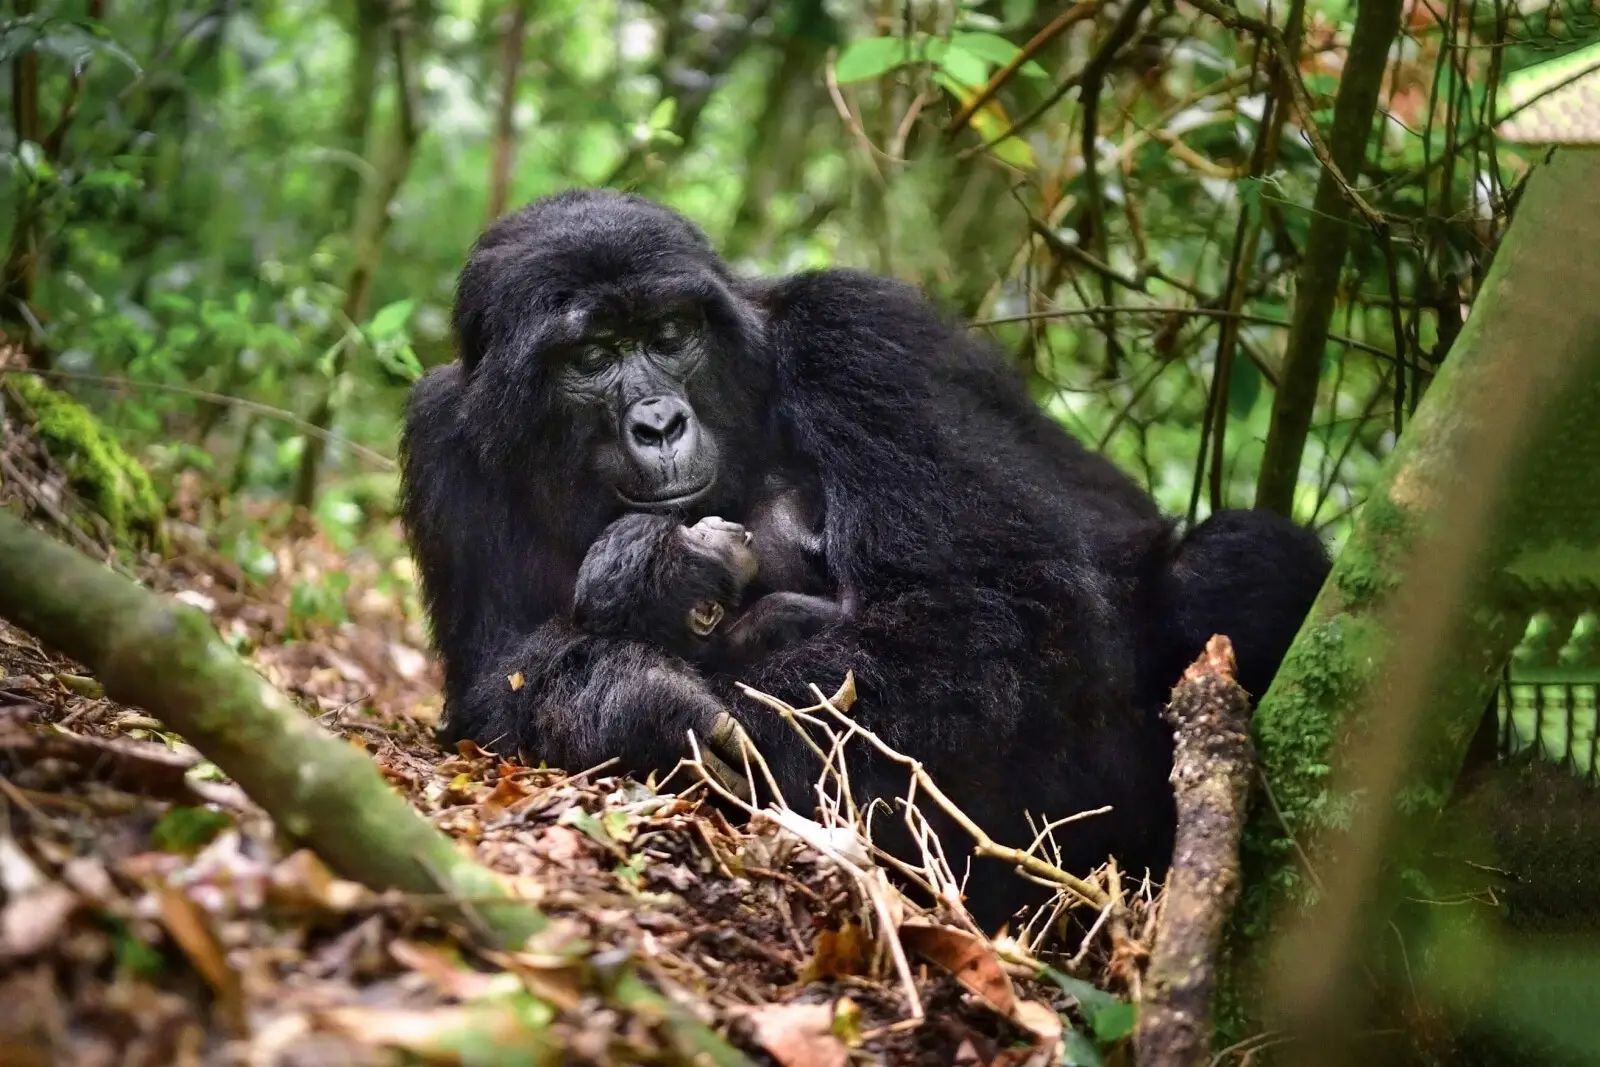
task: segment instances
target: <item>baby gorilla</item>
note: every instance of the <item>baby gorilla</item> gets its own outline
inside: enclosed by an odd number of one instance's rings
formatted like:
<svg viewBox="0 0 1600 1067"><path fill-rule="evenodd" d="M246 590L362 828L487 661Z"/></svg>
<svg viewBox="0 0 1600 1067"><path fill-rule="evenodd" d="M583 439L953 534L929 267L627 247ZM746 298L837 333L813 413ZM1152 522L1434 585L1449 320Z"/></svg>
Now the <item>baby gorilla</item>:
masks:
<svg viewBox="0 0 1600 1067"><path fill-rule="evenodd" d="M744 595L763 563L752 546L752 534L741 525L711 516L686 527L670 516L638 513L624 516L610 524L590 548L577 574L574 598L574 621L590 634L628 637L651 644L715 671L731 671L753 662L771 651L806 638L843 617L843 607L833 599L794 591L771 591L743 609ZM774 559L793 555L780 545L774 547Z"/></svg>

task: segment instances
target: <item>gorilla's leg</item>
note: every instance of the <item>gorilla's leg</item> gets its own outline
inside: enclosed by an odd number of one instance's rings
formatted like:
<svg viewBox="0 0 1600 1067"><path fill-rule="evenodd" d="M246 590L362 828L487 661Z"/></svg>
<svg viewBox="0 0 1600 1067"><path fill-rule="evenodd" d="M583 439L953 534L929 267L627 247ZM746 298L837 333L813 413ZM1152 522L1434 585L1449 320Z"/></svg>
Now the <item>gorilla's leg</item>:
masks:
<svg viewBox="0 0 1600 1067"><path fill-rule="evenodd" d="M1213 634L1227 634L1236 650L1239 683L1255 698L1264 693L1330 570L1327 556L1316 534L1277 514L1261 510L1226 510L1216 513L1182 538L1166 574L1162 599L1169 650L1162 687L1170 687Z"/></svg>

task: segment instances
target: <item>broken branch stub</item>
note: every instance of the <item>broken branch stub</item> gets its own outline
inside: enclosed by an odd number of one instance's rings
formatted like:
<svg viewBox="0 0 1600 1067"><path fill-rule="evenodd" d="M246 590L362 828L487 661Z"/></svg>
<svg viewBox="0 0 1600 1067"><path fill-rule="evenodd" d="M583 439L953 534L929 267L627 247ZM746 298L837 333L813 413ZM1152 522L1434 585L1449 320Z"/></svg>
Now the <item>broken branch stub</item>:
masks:
<svg viewBox="0 0 1600 1067"><path fill-rule="evenodd" d="M1135 1044L1140 1067L1187 1067L1208 1062L1212 1003L1217 977L1217 957L1224 926L1239 892L1239 848L1255 757L1249 733L1249 698L1234 678L1234 654L1229 639L1215 635L1175 689L1165 716L1175 729L1175 749L1172 775L1177 809L1177 828L1173 857L1149 966L1144 980Z"/></svg>

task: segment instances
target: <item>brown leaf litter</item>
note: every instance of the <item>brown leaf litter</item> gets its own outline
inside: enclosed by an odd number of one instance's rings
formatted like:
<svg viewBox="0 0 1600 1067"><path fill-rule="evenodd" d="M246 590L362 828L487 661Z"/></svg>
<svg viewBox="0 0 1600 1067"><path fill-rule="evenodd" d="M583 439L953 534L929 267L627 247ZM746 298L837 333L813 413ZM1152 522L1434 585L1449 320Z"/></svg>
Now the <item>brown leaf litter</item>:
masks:
<svg viewBox="0 0 1600 1067"><path fill-rule="evenodd" d="M759 1062L801 1067L865 1063L1062 1063L1064 1046L1117 1060L1127 1042L1092 1047L1081 1006L1056 982L1040 980L1042 965L1124 992L1148 935L1149 889L1123 894L1112 871L1094 878L1098 911L1065 896L998 942L980 935L952 900L928 909L895 890L877 867L835 853L840 827L762 816L746 819L684 771L659 790L600 767L565 772L522 765L468 743L446 753L432 739L439 694L405 560L344 552L318 534L271 545L275 574L253 580L211 548L198 523L177 518L171 558L125 561L149 585L199 607L256 666L331 731L364 750L416 808L553 917L551 927L518 953L494 952L397 894L376 894L342 879L278 834L266 816L196 751L140 711L107 700L90 677L0 622L0 1062L8 1065L315 1064L522 1062L698 1062L649 1012L622 1007L607 985L625 963ZM347 577L342 621L290 619L291 590L336 573Z"/></svg>

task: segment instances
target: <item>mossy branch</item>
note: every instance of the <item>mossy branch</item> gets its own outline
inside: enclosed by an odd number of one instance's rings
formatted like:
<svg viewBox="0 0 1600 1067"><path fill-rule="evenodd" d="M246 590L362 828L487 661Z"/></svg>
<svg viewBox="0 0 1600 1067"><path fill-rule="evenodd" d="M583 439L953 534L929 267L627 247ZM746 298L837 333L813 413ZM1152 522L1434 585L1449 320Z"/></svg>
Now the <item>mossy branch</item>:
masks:
<svg viewBox="0 0 1600 1067"><path fill-rule="evenodd" d="M1368 937L1387 913L1386 861L1445 806L1466 749L1528 615L1507 570L1530 553L1563 551L1571 559L1600 544L1600 497L1591 488L1595 458L1600 456L1600 305L1579 295L1600 290L1600 215L1578 209L1600 185L1600 154L1559 153L1533 175L1469 319L1381 476L1327 582L1255 716L1255 735L1270 803L1258 804L1245 838L1247 895L1235 927L1236 987L1252 990L1240 1002L1257 1002L1269 991L1284 1005L1286 1023L1338 1016L1328 1008L1335 991L1352 988L1350 970L1359 954L1382 954ZM1260 984L1244 977L1258 946L1285 924L1306 935L1279 942L1284 967ZM1315 896L1314 918L1298 913Z"/></svg>

